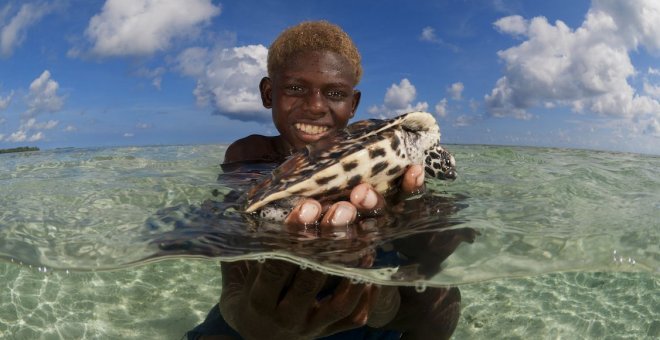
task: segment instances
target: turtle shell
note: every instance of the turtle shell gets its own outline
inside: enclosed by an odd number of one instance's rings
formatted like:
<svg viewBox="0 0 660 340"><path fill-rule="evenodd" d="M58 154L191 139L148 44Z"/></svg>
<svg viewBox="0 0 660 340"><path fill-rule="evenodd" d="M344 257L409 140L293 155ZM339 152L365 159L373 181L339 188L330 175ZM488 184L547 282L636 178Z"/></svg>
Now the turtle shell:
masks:
<svg viewBox="0 0 660 340"><path fill-rule="evenodd" d="M335 134L308 146L295 154L273 171L271 176L256 184L247 194L246 212L252 212L271 202L294 196L301 196L314 198L340 196L359 183L370 183L378 192L383 193L388 191L393 181L402 175L408 165L424 163L424 152L439 143L439 129L435 120L429 112L412 112L394 118L385 120L373 119L355 122Z"/></svg>

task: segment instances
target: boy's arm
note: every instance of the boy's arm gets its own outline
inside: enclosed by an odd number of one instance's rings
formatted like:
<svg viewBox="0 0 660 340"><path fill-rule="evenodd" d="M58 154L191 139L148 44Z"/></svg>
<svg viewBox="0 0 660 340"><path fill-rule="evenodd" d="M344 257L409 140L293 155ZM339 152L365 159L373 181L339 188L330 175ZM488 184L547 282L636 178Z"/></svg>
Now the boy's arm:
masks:
<svg viewBox="0 0 660 340"><path fill-rule="evenodd" d="M229 146L225 152L223 164L227 164L248 161L253 161L261 158L265 155L274 153L273 152L271 143L268 137L257 135L250 135L234 142Z"/></svg>
<svg viewBox="0 0 660 340"><path fill-rule="evenodd" d="M315 306L325 313L314 313L317 317L314 322L308 323L300 320L308 320L305 306L312 307L316 302L316 291L320 289L318 285L325 281L325 274L309 271L301 271L306 277L298 277L297 266L274 260L268 260L264 263L256 265L250 273L238 271L241 265L234 263L223 263L223 296L220 303L222 312L231 326L240 331L268 334L274 339L276 333L290 331L299 326L307 334L318 332L328 334L366 324L379 328L383 327L416 333L421 325L416 323L421 317L429 318L419 312L432 312L433 302L420 300L421 295L414 291L410 292L405 288L388 287L375 285L370 286L347 284L348 279L343 279L344 285L336 289L333 300L324 302L329 306ZM359 193L351 196L351 203L341 202L355 212L385 204L385 200L369 186L362 186ZM312 294L296 293L290 289L286 297L298 303L283 304L292 308L280 310L276 314L272 308L264 308L264 301L270 301L269 296L276 300L281 298L281 293L284 289L274 283L280 280L284 286L303 287L302 291L310 290ZM416 165L408 169L402 181L402 191L410 193L420 190L423 185L423 167ZM345 224L352 222L345 216L338 216L329 210L321 225L326 225L333 220L348 219L339 223ZM439 328L423 324L432 331ZM300 216L294 216L299 223L301 220ZM421 305L428 306L421 309L415 307ZM299 214L299 206L293 211ZM318 220L317 216L312 218L312 222ZM372 207L374 194L376 203Z"/></svg>
<svg viewBox="0 0 660 340"><path fill-rule="evenodd" d="M449 339L453 333L459 320L461 295L459 289L455 287L447 288L429 288L420 294L414 287L400 287L399 290L401 301L398 313L392 322L385 327L403 332L402 339Z"/></svg>

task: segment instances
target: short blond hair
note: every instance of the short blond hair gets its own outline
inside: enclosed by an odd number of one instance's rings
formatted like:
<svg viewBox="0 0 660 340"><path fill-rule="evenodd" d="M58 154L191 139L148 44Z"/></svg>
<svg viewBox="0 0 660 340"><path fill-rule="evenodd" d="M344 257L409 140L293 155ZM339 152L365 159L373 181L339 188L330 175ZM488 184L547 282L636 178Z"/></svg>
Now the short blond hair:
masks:
<svg viewBox="0 0 660 340"><path fill-rule="evenodd" d="M281 69L287 60L302 52L311 51L330 51L338 54L347 59L354 69L357 84L360 80L362 74L361 57L352 39L338 26L323 20L321 21L306 21L285 30L279 35L271 45L268 52L267 65L268 74L271 78L277 69Z"/></svg>

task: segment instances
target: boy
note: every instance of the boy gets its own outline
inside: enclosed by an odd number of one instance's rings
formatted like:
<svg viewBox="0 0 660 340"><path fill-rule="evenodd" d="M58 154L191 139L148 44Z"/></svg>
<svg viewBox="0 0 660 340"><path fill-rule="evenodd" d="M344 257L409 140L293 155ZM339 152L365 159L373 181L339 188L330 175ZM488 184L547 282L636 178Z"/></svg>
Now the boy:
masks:
<svg viewBox="0 0 660 340"><path fill-rule="evenodd" d="M441 339L450 337L457 323L460 295L457 289L431 289L419 294L414 289L350 283L349 279L336 278L282 261L268 260L263 263L248 261L222 263L223 288L220 303L211 312L204 323L187 334L191 339L309 339L326 337L332 339ZM227 171L244 162L282 162L292 153L345 127L356 112L361 94L355 87L360 79L362 71L359 54L350 37L338 27L327 22L303 22L286 30L273 42L268 55L268 77L263 78L259 85L263 105L272 110L273 122L281 135L271 137L252 135L234 142L226 151L223 167ZM346 226L357 218L358 212L371 213L385 207L386 200L367 184L360 184L351 190L350 201L337 202L326 208L314 199L305 199L295 207L284 222L289 225L303 225L318 222L322 233ZM402 192L412 193L423 188L424 174L421 164L408 168L402 181ZM330 294L319 294L329 289Z"/></svg>

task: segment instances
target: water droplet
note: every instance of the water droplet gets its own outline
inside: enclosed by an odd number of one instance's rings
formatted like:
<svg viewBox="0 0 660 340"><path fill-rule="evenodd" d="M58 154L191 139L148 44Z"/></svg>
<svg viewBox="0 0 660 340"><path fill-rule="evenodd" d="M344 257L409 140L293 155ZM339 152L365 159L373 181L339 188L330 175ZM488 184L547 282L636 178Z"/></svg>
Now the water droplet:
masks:
<svg viewBox="0 0 660 340"><path fill-rule="evenodd" d="M350 278L351 284L358 284L360 283L360 279L357 277L352 277Z"/></svg>
<svg viewBox="0 0 660 340"><path fill-rule="evenodd" d="M307 265L306 263L303 263L299 264L300 269L305 270L306 270L308 266Z"/></svg>
<svg viewBox="0 0 660 340"><path fill-rule="evenodd" d="M415 290L419 293L423 293L426 289L427 288L425 283L423 282L416 282L415 285Z"/></svg>
<svg viewBox="0 0 660 340"><path fill-rule="evenodd" d="M265 263L266 260L264 256L261 256L257 257L258 264L259 263Z"/></svg>

